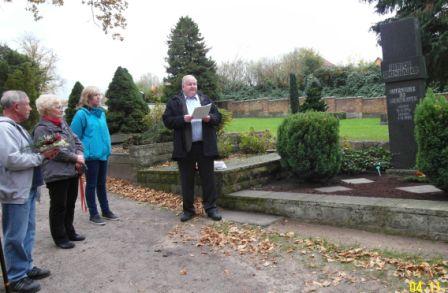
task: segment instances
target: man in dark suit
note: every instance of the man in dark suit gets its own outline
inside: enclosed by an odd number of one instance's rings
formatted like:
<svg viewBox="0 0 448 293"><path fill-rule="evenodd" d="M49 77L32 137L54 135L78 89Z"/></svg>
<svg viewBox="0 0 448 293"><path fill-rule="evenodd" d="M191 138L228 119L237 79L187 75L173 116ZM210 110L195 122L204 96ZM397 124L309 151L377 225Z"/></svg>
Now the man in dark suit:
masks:
<svg viewBox="0 0 448 293"><path fill-rule="evenodd" d="M222 218L218 211L216 204L217 196L214 174L214 160L218 155L216 128L221 122L221 115L217 108L207 96L197 92L197 81L195 77L191 75L185 75L182 80L182 92L172 98L167 102L165 111L163 115L163 121L166 127L174 130L174 148L172 156L173 160L177 161L180 174L183 202L183 212L180 219L182 222L190 220L195 214L194 203L194 180L196 165L198 166L203 192L202 196L204 209L208 216L213 220L218 221ZM193 119L192 114L195 108L209 104L212 103L209 115L201 119Z"/></svg>

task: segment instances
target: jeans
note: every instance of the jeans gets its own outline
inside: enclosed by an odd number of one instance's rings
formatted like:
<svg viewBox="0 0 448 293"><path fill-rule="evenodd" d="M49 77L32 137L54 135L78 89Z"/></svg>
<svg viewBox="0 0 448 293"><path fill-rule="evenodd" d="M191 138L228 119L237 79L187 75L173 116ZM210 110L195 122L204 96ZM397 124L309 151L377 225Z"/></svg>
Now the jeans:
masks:
<svg viewBox="0 0 448 293"><path fill-rule="evenodd" d="M106 186L107 168L107 161L93 160L89 160L85 162L87 166L86 177L86 200L89 211L90 217L98 216L98 210L97 210L95 194L98 198L99 203L103 214L110 212L109 206L107 198Z"/></svg>
<svg viewBox="0 0 448 293"><path fill-rule="evenodd" d="M47 186L49 190L50 201L49 218L51 235L56 244L67 242L72 237L76 234L73 224L75 207L78 194L78 177L72 177L74 178L65 179L47 183Z"/></svg>
<svg viewBox="0 0 448 293"><path fill-rule="evenodd" d="M4 239L4 252L7 269L7 273L9 281L16 281L26 277L26 273L33 268L33 263L32 255L35 239L35 205L37 193L37 188L32 188L30 192L28 201L23 204L2 204L2 223Z"/></svg>

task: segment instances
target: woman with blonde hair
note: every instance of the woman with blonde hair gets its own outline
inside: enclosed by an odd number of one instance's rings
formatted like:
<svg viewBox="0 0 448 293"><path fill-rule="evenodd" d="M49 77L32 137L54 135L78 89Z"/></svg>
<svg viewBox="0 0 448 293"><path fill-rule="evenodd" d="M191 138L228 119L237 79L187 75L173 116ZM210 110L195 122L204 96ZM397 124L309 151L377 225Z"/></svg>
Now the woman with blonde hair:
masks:
<svg viewBox="0 0 448 293"><path fill-rule="evenodd" d="M84 149L84 155L87 168L86 175L86 200L90 216L90 222L99 225L105 225L105 223L99 215L96 204L96 197L98 198L103 218L109 220L118 220L119 218L110 210L106 192L107 160L111 153L111 142L104 109L100 107L100 103L102 95L98 88L92 86L88 86L81 92L80 102L76 113L72 120L71 127L83 143Z"/></svg>
<svg viewBox="0 0 448 293"><path fill-rule="evenodd" d="M77 234L73 225L75 205L78 193L78 180L83 171L84 160L82 143L69 127L63 118L63 113L61 101L57 96L48 94L49 95L41 95L36 101L36 106L41 118L39 122L35 127L33 132L35 145L47 137L58 137L66 142L66 145L60 148L59 154L52 160L44 159L42 167L44 180L48 188L50 197L50 203L49 218L51 235L56 245L63 249L70 249L76 245L70 241L81 241L86 238L79 234Z"/></svg>

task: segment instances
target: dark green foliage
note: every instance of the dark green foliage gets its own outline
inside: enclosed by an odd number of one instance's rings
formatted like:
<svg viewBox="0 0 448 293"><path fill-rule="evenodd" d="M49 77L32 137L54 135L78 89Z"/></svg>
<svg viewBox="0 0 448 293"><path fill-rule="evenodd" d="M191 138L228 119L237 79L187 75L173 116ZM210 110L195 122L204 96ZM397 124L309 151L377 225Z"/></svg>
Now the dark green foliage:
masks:
<svg viewBox="0 0 448 293"><path fill-rule="evenodd" d="M223 135L218 138L218 142L217 142L219 157L222 158L226 158L230 156L232 154L233 150L233 146L231 138L227 136Z"/></svg>
<svg viewBox="0 0 448 293"><path fill-rule="evenodd" d="M233 118L233 113L223 108L220 108L218 109L221 114L221 122L218 127L217 130L218 136L220 136L223 134L224 134L225 127L229 124L230 124Z"/></svg>
<svg viewBox="0 0 448 293"><path fill-rule="evenodd" d="M347 174L358 174L363 173L368 171L377 172L376 166L379 165L381 172L391 167L391 156L390 152L380 147L371 147L357 150L345 146L342 150L342 162L341 166L340 173Z"/></svg>
<svg viewBox="0 0 448 293"><path fill-rule="evenodd" d="M241 133L239 148L244 153L253 154L257 154L266 153L267 150L272 147L273 143L273 139L272 135L269 130L266 130L261 133L257 132L251 127L248 133Z"/></svg>
<svg viewBox="0 0 448 293"><path fill-rule="evenodd" d="M77 81L72 89L72 90L69 96L67 109L65 111L65 119L70 126L72 119L74 116L76 112L77 105L78 105L81 94L84 88L82 84L78 81Z"/></svg>
<svg viewBox="0 0 448 293"><path fill-rule="evenodd" d="M416 108L415 113L415 136L418 147L417 156L417 168L425 174L435 185L444 190L448 191L448 101L442 96L436 96L430 88L425 97Z"/></svg>
<svg viewBox="0 0 448 293"><path fill-rule="evenodd" d="M168 41L168 55L167 59L168 64L167 71L168 76L165 80L166 85L164 88L164 101L181 92L181 81L183 76L190 74L195 76L197 80L199 90L213 100L218 100L219 96L218 91L218 80L216 72L216 65L214 61L206 56L209 50L205 45L204 40L199 31L198 26L189 16L180 18L174 29L171 30L171 34Z"/></svg>
<svg viewBox="0 0 448 293"><path fill-rule="evenodd" d="M290 93L289 91L290 101L291 113L294 114L298 112L299 110L299 95L297 86L297 82L296 75L292 73L290 75Z"/></svg>
<svg viewBox="0 0 448 293"><path fill-rule="evenodd" d="M427 66L429 79L428 80L429 84L436 86L437 91L442 91L444 87L448 86L448 9L446 0L409 0L405 1L391 0L362 0L365 2L374 3L376 12L380 14L386 14L396 12L393 17L388 18L374 25L372 29L379 34L379 30L380 24L389 22L411 16L415 17L419 20L421 29L421 36L423 53L425 57Z"/></svg>
<svg viewBox="0 0 448 293"><path fill-rule="evenodd" d="M134 134L130 135L126 143L128 145L141 145L159 143L172 141L173 136L172 131L160 124L155 124L149 129L142 133Z"/></svg>
<svg viewBox="0 0 448 293"><path fill-rule="evenodd" d="M382 80L380 67L374 63L361 63L356 66L350 65L346 66L324 67L321 68L315 72L315 76L321 81L323 89L322 92L323 96L348 97L362 96L365 97L375 97L384 96L385 92L384 84Z"/></svg>
<svg viewBox="0 0 448 293"><path fill-rule="evenodd" d="M277 150L282 159L282 163L300 179L311 181L324 181L329 179L338 173L341 165L341 154L338 135L339 131L339 122L335 117L327 113L310 111L308 112L291 115L285 119L278 129L277 140Z"/></svg>
<svg viewBox="0 0 448 293"><path fill-rule="evenodd" d="M145 125L142 121L144 117L148 112L148 107L144 101L140 92L133 81L132 77L126 69L121 67L118 67L106 93L108 109L107 115L109 129L111 133L121 132L124 133L140 133L145 131Z"/></svg>
<svg viewBox="0 0 448 293"><path fill-rule="evenodd" d="M4 91L11 90L22 90L28 95L32 109L29 119L23 123L23 126L29 130L36 124L39 118L35 105L35 101L40 94L40 90L44 82L44 76L38 65L32 61L26 56L15 51L6 46L0 45L0 96Z"/></svg>
<svg viewBox="0 0 448 293"><path fill-rule="evenodd" d="M302 112L312 111L325 112L327 108L325 103L322 99L322 87L320 82L314 75L310 75L306 77L305 88L305 92L306 98L304 103L299 110Z"/></svg>

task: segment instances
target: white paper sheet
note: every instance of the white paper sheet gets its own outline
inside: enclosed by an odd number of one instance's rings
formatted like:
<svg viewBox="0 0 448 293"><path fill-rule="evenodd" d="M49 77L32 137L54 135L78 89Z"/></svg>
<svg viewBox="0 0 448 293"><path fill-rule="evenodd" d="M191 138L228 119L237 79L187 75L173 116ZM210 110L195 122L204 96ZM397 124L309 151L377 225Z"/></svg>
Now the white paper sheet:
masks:
<svg viewBox="0 0 448 293"><path fill-rule="evenodd" d="M195 108L192 114L192 118L195 119L201 119L205 117L209 114L211 106L211 102L210 104L203 106Z"/></svg>
<svg viewBox="0 0 448 293"><path fill-rule="evenodd" d="M227 169L227 167L225 163L223 162L225 161L214 161L214 169L217 170L222 170Z"/></svg>

